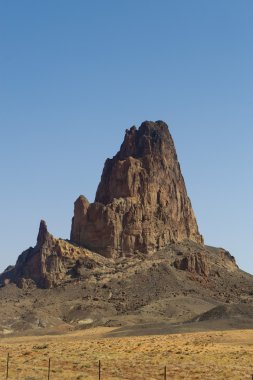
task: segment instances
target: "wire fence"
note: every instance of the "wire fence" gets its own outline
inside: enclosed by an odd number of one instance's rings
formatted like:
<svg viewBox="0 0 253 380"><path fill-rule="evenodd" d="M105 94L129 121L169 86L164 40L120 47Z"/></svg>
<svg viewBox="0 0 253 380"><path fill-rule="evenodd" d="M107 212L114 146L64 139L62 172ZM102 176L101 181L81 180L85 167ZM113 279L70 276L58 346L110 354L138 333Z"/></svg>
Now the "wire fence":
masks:
<svg viewBox="0 0 253 380"><path fill-rule="evenodd" d="M36 365L29 365L29 360L21 366L16 362L14 356L13 359L9 353L7 353L5 369L2 368L0 374L0 378L4 380L50 380L69 379L84 380L88 379L97 380L120 379L128 379L135 380L136 377L129 375L124 377L125 368L119 368L119 372L118 375L112 373L112 368L107 365L104 366L101 360L99 360L87 366L83 365L78 368L77 364L69 361L64 361L65 366L57 361L52 360L50 357L42 359L41 362ZM170 371L168 366L157 366L151 380L169 380L175 378ZM138 379L148 380L152 377L145 375L145 368L138 367ZM246 375L245 379L253 380L253 374L248 377ZM191 379L191 377L185 376L181 373L183 379ZM69 376L66 372L74 374L73 377ZM27 367L23 365L27 363Z"/></svg>
<svg viewBox="0 0 253 380"><path fill-rule="evenodd" d="M51 358L43 359L38 366L38 364L32 368L28 361L26 369L23 362L22 368L16 363L14 356L13 359L8 352L6 359L6 364L5 373L1 371L0 375L3 375L2 379L7 380L48 380L61 379L61 373L66 371L66 364L70 365L75 366L75 363L68 361L64 361L65 367L60 364L62 363L54 362ZM108 365L104 368L100 359L93 366L93 374L87 374L87 370L84 368L74 368L75 376L74 378L78 380L85 379L103 380L107 380L107 371L110 372ZM167 366L164 366L157 369L157 376L153 379L162 380L169 380L169 372ZM111 373L108 378L112 378ZM143 380L147 379L144 375ZM121 370L124 372L125 368ZM114 379L118 377L113 376ZM121 379L125 378L120 376ZM251 379L253 380L253 374Z"/></svg>

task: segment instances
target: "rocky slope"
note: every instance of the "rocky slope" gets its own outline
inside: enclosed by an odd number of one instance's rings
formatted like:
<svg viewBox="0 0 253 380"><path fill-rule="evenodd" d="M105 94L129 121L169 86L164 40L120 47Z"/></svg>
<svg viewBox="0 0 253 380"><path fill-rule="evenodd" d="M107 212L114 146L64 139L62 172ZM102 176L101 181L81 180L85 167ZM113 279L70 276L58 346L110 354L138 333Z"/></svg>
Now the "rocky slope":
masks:
<svg viewBox="0 0 253 380"><path fill-rule="evenodd" d="M79 259L74 255L72 264L62 268L56 285L46 289L39 288L32 279L20 280L21 287L10 283L0 289L0 335L23 333L41 334L60 332L93 326L117 326L129 333L138 325L138 333L143 332L185 331L202 329L234 327L253 327L253 277L239 270L228 252L222 249L208 247L189 241L181 243L172 243L152 255L139 255L127 258L110 259L83 251L83 258ZM206 256L205 267L196 272L196 258L200 255ZM68 242L60 241L62 250L67 254L72 247ZM230 319L229 310L234 311ZM177 263L184 262L182 267Z"/></svg>

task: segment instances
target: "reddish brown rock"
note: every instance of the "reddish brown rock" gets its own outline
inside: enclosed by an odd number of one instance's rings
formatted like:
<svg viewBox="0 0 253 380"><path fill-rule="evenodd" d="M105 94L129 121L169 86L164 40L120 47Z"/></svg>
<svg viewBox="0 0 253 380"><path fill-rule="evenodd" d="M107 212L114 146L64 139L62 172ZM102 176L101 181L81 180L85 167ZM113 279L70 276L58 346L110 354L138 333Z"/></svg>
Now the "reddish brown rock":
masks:
<svg viewBox="0 0 253 380"><path fill-rule="evenodd" d="M189 271L189 272L198 274L198 275L207 277L209 273L208 260L206 259L206 255L203 255L205 254L198 252L200 253L190 253L182 258L177 258L174 263L174 267L177 269Z"/></svg>
<svg viewBox="0 0 253 380"><path fill-rule="evenodd" d="M13 270L13 277L18 286L24 288L27 284L27 279L32 280L38 285L44 287L50 287L49 283L52 284L56 283L61 277L62 267L62 263L58 253L57 252L57 245L58 239L56 239L48 232L46 224L42 219L37 238L37 243L35 247L31 247L25 251L19 256L16 264ZM8 271L6 274L9 275Z"/></svg>
<svg viewBox="0 0 253 380"><path fill-rule="evenodd" d="M138 130L134 127L126 131L125 138L119 152L111 159L106 160L100 183L97 190L95 203L89 204L85 197L79 197L75 203L74 215L72 223L71 236L72 242L108 257L117 257L130 255L138 252L147 253L152 253L164 247L170 242L177 242L189 240L199 243L203 243L202 237L199 233L197 224L191 204L187 194L184 181L177 158L175 147L167 126L163 121L144 122Z"/></svg>

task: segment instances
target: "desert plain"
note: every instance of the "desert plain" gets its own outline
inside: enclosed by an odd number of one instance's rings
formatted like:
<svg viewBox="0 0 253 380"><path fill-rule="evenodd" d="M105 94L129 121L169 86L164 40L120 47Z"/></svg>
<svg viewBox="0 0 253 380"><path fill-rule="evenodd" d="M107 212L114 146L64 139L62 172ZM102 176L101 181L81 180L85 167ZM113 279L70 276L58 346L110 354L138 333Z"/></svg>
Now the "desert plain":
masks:
<svg viewBox="0 0 253 380"><path fill-rule="evenodd" d="M101 361L101 380L136 380L140 379L157 380L165 378L163 367L167 367L167 379L228 379L235 380L252 378L253 370L253 330L210 331L159 335L117 336L117 328L99 327L61 335L9 337L2 338L0 344L0 375L2 380L6 378L6 360L8 352L10 354L8 379L37 380L48 379L48 375L52 379L94 380L99 378L98 362ZM48 368L49 357L51 369L49 375Z"/></svg>

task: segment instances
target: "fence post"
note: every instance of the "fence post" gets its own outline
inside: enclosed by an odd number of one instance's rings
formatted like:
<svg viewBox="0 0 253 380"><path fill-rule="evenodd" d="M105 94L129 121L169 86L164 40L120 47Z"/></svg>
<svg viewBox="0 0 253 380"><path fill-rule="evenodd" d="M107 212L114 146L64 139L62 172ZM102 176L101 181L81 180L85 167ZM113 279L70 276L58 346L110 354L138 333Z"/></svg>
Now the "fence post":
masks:
<svg viewBox="0 0 253 380"><path fill-rule="evenodd" d="M50 376L51 366L51 360L49 357L48 366L48 380L50 380Z"/></svg>
<svg viewBox="0 0 253 380"><path fill-rule="evenodd" d="M164 370L164 380L167 380L167 369L165 365Z"/></svg>
<svg viewBox="0 0 253 380"><path fill-rule="evenodd" d="M99 359L99 380L101 380L101 362Z"/></svg>
<svg viewBox="0 0 253 380"><path fill-rule="evenodd" d="M10 356L8 352L7 356L6 369L6 379L10 378L9 377L9 358Z"/></svg>

